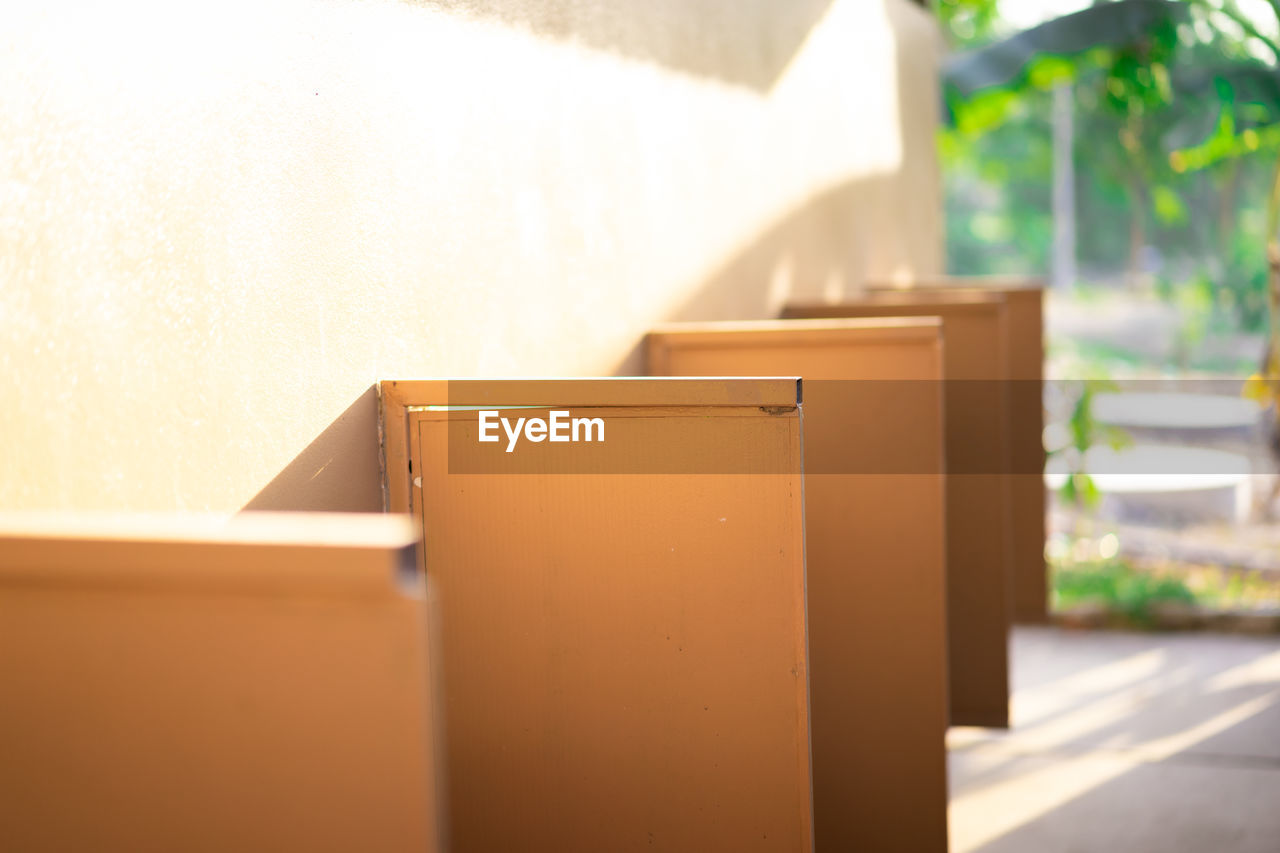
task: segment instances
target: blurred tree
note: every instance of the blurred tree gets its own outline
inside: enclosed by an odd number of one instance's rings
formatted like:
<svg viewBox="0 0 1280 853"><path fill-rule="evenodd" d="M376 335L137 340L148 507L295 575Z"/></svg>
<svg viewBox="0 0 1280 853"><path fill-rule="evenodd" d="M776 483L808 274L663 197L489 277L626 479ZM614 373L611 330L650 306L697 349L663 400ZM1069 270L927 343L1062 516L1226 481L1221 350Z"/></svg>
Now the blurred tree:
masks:
<svg viewBox="0 0 1280 853"><path fill-rule="evenodd" d="M1246 392L1272 408L1269 433L1276 458L1280 461L1280 159L1280 0L1252 3L1248 14L1236 0L1098 0L1092 6L955 56L944 71L946 105L956 132L973 136L1005 120L1020 92L1040 90L1062 77L1075 78L1085 101L1089 152L1085 162L1096 168L1095 177L1118 178L1125 189L1129 208L1128 269L1134 273L1147 242L1149 218L1171 230L1204 218L1188 215L1187 196L1203 198L1208 186L1218 193L1217 240L1221 283L1213 291L1247 322L1265 317L1266 343L1258 372L1246 385ZM1244 231L1231 221L1246 168L1253 177L1258 155L1273 161L1267 196L1261 239L1253 252L1243 247ZM958 8L942 15L952 36ZM1106 128L1113 129L1118 149L1103 142L1113 138ZM983 18L989 30L997 26Z"/></svg>
<svg viewBox="0 0 1280 853"><path fill-rule="evenodd" d="M995 2L941 1L937 10L953 43L968 49L949 60L943 83L950 122L939 147L949 173L948 212L960 218L949 226L951 262L959 272L993 272L992 257L1009 248L1024 268L1044 269L1045 245L1027 242L1046 233L1048 175L1041 152L1011 165L1009 136L1020 136L1031 151L1048 150L1046 90L1062 79L1074 80L1079 252L1087 267L1126 270L1131 281L1147 265L1148 245L1165 247L1168 261L1182 263L1182 278L1205 274L1220 282L1217 301L1247 328L1258 328L1268 315L1267 253L1247 250L1250 240L1274 242L1280 185L1264 177L1280 147L1280 47L1269 29L1243 13L1234 0L1113 0L1004 36ZM1000 179L1039 187L1038 195L1021 189L983 195L981 185L1000 186ZM1003 229L988 220L995 209L1012 225ZM1280 0L1268 0L1267 7L1280 23ZM1269 206L1263 187L1277 186ZM1004 161L992 174L988 161ZM1035 212L1018 207L1029 200Z"/></svg>
<svg viewBox="0 0 1280 853"><path fill-rule="evenodd" d="M1162 129L1154 118L1171 99L1168 65L1177 43L1175 23L1182 6L1157 0L1123 0L1090 8L960 53L947 63L944 85L951 129L943 135L943 160L958 173L974 172L972 161L996 158L1008 163L1007 152L995 151L1001 130L1027 140L1039 155L1025 161L1027 182L1040 190L1029 209L1017 209L1017 196L1005 197L1007 218L1040 235L1052 234L1047 197L1052 134L1046 91L1074 79L1074 113L1079 117L1077 139L1089 144L1086 156L1079 159L1077 196L1085 207L1101 198L1107 203L1083 220L1079 243L1085 254L1101 247L1103 260L1114 262L1115 234L1127 233L1125 264L1133 278L1138 270L1153 209L1166 221L1176 221L1180 207L1175 196L1162 189L1167 168L1152 142ZM1048 248L1042 239L1030 252L1026 233L1016 240L1024 260L1043 270ZM987 36L1000 28L984 7ZM944 26L955 33L948 13L943 13ZM981 243L995 229L973 235ZM1119 227L1115 216L1127 213L1128 220Z"/></svg>
<svg viewBox="0 0 1280 853"><path fill-rule="evenodd" d="M946 173L945 210L949 264L954 271L977 274L1021 273L1046 267L1052 227L1048 185L1043 181L1051 162L1051 132L1041 92L1007 92L971 104L962 127L956 120L957 113L950 112L951 120L940 135L940 155ZM938 0L937 13L945 35L955 49L974 49L1013 34L1000 15L997 0Z"/></svg>

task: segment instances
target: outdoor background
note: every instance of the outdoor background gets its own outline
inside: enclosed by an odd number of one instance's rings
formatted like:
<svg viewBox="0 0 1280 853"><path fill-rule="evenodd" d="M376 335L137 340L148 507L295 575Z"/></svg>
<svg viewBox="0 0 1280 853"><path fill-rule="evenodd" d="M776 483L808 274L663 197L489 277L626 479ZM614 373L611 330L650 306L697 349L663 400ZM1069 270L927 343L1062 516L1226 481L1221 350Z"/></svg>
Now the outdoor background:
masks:
<svg viewBox="0 0 1280 853"><path fill-rule="evenodd" d="M1150 623L1153 611L1203 606L1234 609L1276 606L1280 550L1274 529L1275 424L1264 361L1271 311L1268 302L1268 238L1275 234L1274 180L1280 145L1280 5L1266 0L1119 0L940 0L937 9L950 54L944 66L945 119L938 138L945 193L946 265L952 275L1037 275L1052 283L1046 311L1050 467L1073 473L1056 489L1049 548L1058 609L1080 605ZM1167 495L1140 495L1096 459L1155 443L1169 456ZM1221 453L1223 483L1233 475L1250 506L1234 516L1214 508L1211 490L1175 481L1183 453ZM1212 409L1235 423L1207 430L1170 422L1167 429L1125 430L1122 426L1151 399L1116 397L1119 392L1185 394L1169 418L1192 422Z"/></svg>

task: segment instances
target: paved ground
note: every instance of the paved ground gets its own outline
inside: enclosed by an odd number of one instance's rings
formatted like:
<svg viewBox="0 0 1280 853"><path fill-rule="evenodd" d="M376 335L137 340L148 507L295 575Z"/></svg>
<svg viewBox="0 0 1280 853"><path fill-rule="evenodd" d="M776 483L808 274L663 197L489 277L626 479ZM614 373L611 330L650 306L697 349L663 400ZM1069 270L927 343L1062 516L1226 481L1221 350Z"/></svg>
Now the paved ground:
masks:
<svg viewBox="0 0 1280 853"><path fill-rule="evenodd" d="M954 729L950 735L952 853L1095 853L1100 850L1145 853L1280 853L1280 639L1200 634L1132 634L1020 628L1013 637L1013 730Z"/></svg>

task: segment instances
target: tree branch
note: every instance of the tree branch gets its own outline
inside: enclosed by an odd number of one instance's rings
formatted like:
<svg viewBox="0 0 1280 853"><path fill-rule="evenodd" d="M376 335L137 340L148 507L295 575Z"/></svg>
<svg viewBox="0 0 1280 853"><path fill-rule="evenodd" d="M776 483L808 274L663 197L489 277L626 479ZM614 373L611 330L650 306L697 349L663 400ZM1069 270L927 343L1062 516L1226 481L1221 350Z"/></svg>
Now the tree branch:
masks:
<svg viewBox="0 0 1280 853"><path fill-rule="evenodd" d="M1204 0L1193 0L1194 4L1210 13L1217 12L1225 15L1239 26L1247 36L1262 42L1271 52L1276 61L1280 64L1280 45L1276 41L1262 33L1250 19L1241 11L1233 0L1223 0L1222 6L1216 6ZM1278 22L1280 22L1280 0L1269 0L1269 3L1276 12Z"/></svg>

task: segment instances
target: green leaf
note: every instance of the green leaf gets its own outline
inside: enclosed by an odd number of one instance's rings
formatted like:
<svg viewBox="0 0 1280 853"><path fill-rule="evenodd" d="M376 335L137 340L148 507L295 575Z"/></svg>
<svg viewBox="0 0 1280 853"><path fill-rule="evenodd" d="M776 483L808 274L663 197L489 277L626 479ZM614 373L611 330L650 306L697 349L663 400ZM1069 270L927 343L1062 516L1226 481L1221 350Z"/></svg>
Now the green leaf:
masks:
<svg viewBox="0 0 1280 853"><path fill-rule="evenodd" d="M1152 188L1152 201L1157 219L1164 225L1179 225L1188 221L1188 211L1180 196L1173 190L1166 186L1160 185Z"/></svg>
<svg viewBox="0 0 1280 853"><path fill-rule="evenodd" d="M962 107L954 111L952 124L963 134L974 135L981 133L1003 122L1015 104L1018 98L1017 93L1003 90L992 90L980 94L965 102Z"/></svg>
<svg viewBox="0 0 1280 853"><path fill-rule="evenodd" d="M1129 433L1123 429L1118 427L1110 426L1105 429L1104 433L1107 444L1114 450L1119 450L1124 449L1133 445L1133 440Z"/></svg>

